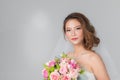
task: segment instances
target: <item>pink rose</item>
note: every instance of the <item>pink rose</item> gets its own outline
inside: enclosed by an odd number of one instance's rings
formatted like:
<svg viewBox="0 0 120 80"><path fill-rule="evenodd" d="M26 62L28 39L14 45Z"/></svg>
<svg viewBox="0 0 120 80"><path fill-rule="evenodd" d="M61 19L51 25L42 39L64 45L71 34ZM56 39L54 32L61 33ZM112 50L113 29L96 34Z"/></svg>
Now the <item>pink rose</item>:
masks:
<svg viewBox="0 0 120 80"><path fill-rule="evenodd" d="M67 76L63 76L62 79L63 80L72 80Z"/></svg>
<svg viewBox="0 0 120 80"><path fill-rule="evenodd" d="M67 64L64 64L60 66L60 68L59 72L64 75L68 72Z"/></svg>
<svg viewBox="0 0 120 80"><path fill-rule="evenodd" d="M62 62L67 63L65 62L69 62L69 59L67 58L62 58L61 61Z"/></svg>
<svg viewBox="0 0 120 80"><path fill-rule="evenodd" d="M56 62L53 60L51 61L50 61L47 63L45 64L48 65L49 67L53 67L54 66Z"/></svg>
<svg viewBox="0 0 120 80"><path fill-rule="evenodd" d="M77 69L71 69L69 74L69 78L70 77L74 79L76 79L77 78L79 74Z"/></svg>
<svg viewBox="0 0 120 80"><path fill-rule="evenodd" d="M76 62L72 59L70 62L71 68L72 68L76 69L77 67L77 66Z"/></svg>
<svg viewBox="0 0 120 80"><path fill-rule="evenodd" d="M60 76L60 75L56 70L50 74L50 80L59 80Z"/></svg>
<svg viewBox="0 0 120 80"><path fill-rule="evenodd" d="M47 79L48 77L48 71L45 69L43 69L42 74L43 72L43 77Z"/></svg>

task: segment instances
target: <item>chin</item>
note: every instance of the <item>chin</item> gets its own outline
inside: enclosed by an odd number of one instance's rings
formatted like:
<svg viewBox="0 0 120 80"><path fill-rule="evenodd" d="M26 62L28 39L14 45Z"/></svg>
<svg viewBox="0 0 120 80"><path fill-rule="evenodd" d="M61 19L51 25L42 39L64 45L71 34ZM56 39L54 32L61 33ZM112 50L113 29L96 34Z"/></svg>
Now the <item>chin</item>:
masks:
<svg viewBox="0 0 120 80"><path fill-rule="evenodd" d="M79 42L72 42L73 45L77 45L81 43Z"/></svg>
<svg viewBox="0 0 120 80"><path fill-rule="evenodd" d="M82 42L78 41L72 41L70 42L74 45L78 45Z"/></svg>

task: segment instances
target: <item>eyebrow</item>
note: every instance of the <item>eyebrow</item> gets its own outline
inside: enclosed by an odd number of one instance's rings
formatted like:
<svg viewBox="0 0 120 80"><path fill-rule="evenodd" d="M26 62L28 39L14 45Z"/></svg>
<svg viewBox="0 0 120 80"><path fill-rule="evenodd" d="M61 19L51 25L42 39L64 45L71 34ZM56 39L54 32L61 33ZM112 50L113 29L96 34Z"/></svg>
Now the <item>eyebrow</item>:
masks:
<svg viewBox="0 0 120 80"><path fill-rule="evenodd" d="M81 27L81 25L77 25L79 26L75 26L74 28L79 27ZM67 27L65 28L69 28L71 27Z"/></svg>

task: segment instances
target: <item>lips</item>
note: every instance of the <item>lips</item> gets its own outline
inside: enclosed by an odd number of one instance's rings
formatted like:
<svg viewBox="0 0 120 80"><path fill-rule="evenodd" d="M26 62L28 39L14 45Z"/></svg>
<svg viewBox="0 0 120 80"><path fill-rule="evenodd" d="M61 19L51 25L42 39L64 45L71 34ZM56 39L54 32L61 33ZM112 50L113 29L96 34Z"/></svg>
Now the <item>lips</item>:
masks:
<svg viewBox="0 0 120 80"><path fill-rule="evenodd" d="M77 40L79 38L73 38L70 40Z"/></svg>

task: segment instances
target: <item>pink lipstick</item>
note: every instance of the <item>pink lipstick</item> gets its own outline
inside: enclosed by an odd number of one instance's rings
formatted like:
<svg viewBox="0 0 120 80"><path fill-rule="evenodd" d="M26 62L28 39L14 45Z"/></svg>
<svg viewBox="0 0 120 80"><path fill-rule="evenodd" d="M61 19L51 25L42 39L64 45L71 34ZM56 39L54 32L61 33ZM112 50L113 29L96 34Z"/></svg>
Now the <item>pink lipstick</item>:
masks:
<svg viewBox="0 0 120 80"><path fill-rule="evenodd" d="M73 38L70 40L77 40L79 38Z"/></svg>

